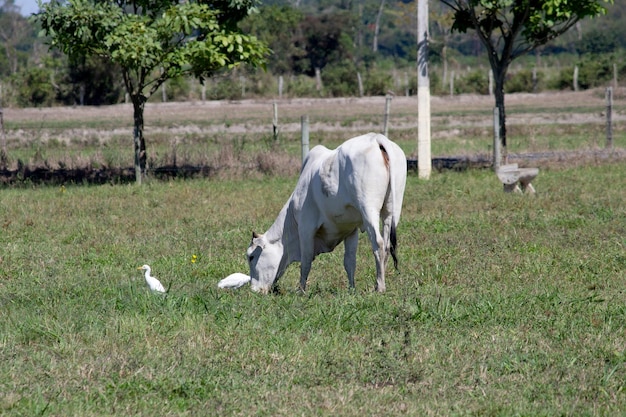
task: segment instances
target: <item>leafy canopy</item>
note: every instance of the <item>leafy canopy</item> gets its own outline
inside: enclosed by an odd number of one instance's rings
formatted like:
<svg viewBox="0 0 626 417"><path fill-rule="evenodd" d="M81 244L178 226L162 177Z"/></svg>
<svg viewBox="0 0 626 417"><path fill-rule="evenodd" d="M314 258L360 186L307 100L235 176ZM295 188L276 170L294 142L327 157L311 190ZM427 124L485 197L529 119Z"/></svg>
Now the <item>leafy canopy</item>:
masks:
<svg viewBox="0 0 626 417"><path fill-rule="evenodd" d="M475 30L492 42L494 35L501 43L500 47L512 47L512 59L554 39L569 29L577 22L582 19L607 13L602 3L612 3L612 0L440 0L445 4L452 8L455 14L452 29L464 33L468 30Z"/></svg>
<svg viewBox="0 0 626 417"><path fill-rule="evenodd" d="M255 37L241 33L236 23L253 9L253 4L250 0L219 1L211 2L201 1L153 0L119 1L103 0L69 0L65 5L54 1L40 5L41 11L38 16L44 34L50 37L51 44L70 56L86 56L95 55L103 57L122 67L127 87L134 86L135 90L128 93L144 94L143 88L152 84L148 97L167 79L185 75L192 75L202 79L223 68L232 68L242 62L261 67L270 49Z"/></svg>

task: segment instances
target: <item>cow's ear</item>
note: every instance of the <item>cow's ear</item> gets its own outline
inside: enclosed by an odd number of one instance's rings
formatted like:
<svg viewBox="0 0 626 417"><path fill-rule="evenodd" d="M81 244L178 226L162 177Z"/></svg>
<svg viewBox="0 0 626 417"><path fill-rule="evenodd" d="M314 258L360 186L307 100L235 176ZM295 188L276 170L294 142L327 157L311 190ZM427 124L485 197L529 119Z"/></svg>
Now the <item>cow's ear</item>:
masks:
<svg viewBox="0 0 626 417"><path fill-rule="evenodd" d="M252 240L251 241L251 245L256 245L262 248L262 250L265 246L265 241L264 236L263 234L259 234L255 232L253 232Z"/></svg>

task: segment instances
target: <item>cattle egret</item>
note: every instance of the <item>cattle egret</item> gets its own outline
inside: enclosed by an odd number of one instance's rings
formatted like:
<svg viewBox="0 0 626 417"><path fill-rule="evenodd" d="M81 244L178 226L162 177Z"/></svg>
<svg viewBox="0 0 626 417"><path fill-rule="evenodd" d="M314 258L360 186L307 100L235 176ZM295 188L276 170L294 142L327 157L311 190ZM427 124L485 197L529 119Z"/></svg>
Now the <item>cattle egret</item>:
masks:
<svg viewBox="0 0 626 417"><path fill-rule="evenodd" d="M242 286L247 283L251 280L250 276L242 273L234 273L223 279L218 283L218 287L224 289L236 289Z"/></svg>
<svg viewBox="0 0 626 417"><path fill-rule="evenodd" d="M151 276L151 269L149 265L144 265L136 269L140 270L144 270L146 274L144 274L146 282L151 290L154 291L164 293L165 289L159 280L155 277Z"/></svg>

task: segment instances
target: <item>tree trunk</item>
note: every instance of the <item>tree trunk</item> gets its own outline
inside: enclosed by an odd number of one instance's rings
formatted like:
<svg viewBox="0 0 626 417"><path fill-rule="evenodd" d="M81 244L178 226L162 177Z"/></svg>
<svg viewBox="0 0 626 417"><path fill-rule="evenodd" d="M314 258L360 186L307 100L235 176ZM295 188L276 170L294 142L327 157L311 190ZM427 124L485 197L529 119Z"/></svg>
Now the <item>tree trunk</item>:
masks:
<svg viewBox="0 0 626 417"><path fill-rule="evenodd" d="M441 56L443 67L442 82L441 86L443 91L445 87L447 82L448 72L447 48L445 37L444 38L444 43L442 47Z"/></svg>
<svg viewBox="0 0 626 417"><path fill-rule="evenodd" d="M136 178L136 183L140 186L145 175L146 171L146 151L145 140L143 134L144 122L143 118L146 100L145 96L141 95L133 95L131 98L133 103L134 115L134 129L133 133L134 145L134 162Z"/></svg>
<svg viewBox="0 0 626 417"><path fill-rule="evenodd" d="M507 158L506 126L505 103L505 99L504 84L507 70L506 66L502 68L492 68L494 74L495 88L495 104L499 111L499 122L500 130L499 134L501 143L501 155L502 159L506 164Z"/></svg>
<svg viewBox="0 0 626 417"><path fill-rule="evenodd" d="M373 53L378 51L378 37L380 29L380 22L384 9L385 0L381 0L381 1L378 13L376 17L375 23L374 34L372 49Z"/></svg>

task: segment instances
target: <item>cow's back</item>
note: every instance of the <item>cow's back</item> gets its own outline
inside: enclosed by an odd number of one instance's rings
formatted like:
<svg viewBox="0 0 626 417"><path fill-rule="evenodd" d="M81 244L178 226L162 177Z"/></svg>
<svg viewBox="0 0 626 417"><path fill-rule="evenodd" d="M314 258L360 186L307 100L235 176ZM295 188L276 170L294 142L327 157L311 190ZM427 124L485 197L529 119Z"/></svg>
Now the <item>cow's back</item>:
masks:
<svg viewBox="0 0 626 417"><path fill-rule="evenodd" d="M360 214L367 210L373 210L379 212L386 203L389 196L390 176L395 177L395 169L389 169L393 165L400 165L400 172L397 176L403 194L406 175L406 160L401 149L383 135L372 133L349 139L333 151L319 151L316 163L316 172L312 174L309 191L313 196L318 210L323 214L325 222L334 222L340 229L343 222L349 230L352 224L361 224ZM399 208L402 202L400 193Z"/></svg>

